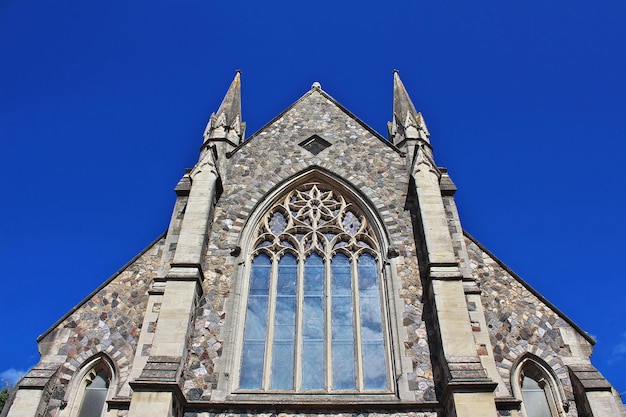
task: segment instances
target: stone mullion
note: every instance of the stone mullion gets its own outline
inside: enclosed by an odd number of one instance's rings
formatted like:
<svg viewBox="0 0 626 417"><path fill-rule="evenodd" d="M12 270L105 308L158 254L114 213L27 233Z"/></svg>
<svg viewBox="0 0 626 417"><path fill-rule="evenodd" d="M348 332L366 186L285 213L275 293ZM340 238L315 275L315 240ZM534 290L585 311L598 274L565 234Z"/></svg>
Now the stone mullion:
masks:
<svg viewBox="0 0 626 417"><path fill-rule="evenodd" d="M332 258L326 258L324 261L325 270L324 283L325 284L324 297L325 325L325 359L326 387L327 391L332 391L332 310L331 312L332 307L331 303L332 299L331 295L331 264Z"/></svg>

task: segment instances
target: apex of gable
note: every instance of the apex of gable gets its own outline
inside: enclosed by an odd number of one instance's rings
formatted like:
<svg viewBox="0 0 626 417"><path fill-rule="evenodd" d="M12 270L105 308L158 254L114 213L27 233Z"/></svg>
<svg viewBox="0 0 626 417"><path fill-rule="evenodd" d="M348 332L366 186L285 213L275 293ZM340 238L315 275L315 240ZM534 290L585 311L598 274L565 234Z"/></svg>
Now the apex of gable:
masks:
<svg viewBox="0 0 626 417"><path fill-rule="evenodd" d="M355 142L360 142L367 146L378 142L389 148L397 154L403 154L398 148L355 115L324 90L319 82L315 81L307 91L298 99L254 133L228 154L229 157L237 153L241 149L249 146L259 140L276 139L275 144L295 143L315 155L332 145L338 140L345 140Z"/></svg>

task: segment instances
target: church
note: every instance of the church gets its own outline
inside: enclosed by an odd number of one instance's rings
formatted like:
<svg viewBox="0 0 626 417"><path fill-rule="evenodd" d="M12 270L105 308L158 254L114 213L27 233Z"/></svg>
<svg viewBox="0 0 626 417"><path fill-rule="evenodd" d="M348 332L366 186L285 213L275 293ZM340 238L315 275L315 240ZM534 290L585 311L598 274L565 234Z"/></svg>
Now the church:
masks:
<svg viewBox="0 0 626 417"><path fill-rule="evenodd" d="M2 413L2 417L273 417L499 417L626 417L619 394L589 361L595 340L463 229L455 202L456 187L448 171L436 164L429 132L422 114L416 110L397 72L393 76L393 111L386 138L372 129L315 83L301 98L248 138L241 112L241 79L238 71L220 106L207 123L196 165L184 173L174 190L177 195L168 229L38 338L40 362L18 383Z"/></svg>

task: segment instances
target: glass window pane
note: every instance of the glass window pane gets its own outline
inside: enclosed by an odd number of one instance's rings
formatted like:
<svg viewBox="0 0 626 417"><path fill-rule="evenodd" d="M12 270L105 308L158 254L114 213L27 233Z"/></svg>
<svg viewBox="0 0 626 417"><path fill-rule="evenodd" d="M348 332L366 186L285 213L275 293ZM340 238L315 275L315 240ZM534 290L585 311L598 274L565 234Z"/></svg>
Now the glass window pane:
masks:
<svg viewBox="0 0 626 417"><path fill-rule="evenodd" d="M354 333L354 319L352 297L351 268L349 260L344 254L338 254L331 260L331 303L332 341L331 345L332 367L332 386L336 389L355 389L356 385Z"/></svg>
<svg viewBox="0 0 626 417"><path fill-rule="evenodd" d="M354 341L353 320L352 297L334 296L332 298L332 340Z"/></svg>
<svg viewBox="0 0 626 417"><path fill-rule="evenodd" d="M295 313L296 301L295 297L277 297L276 302L276 307L274 329L274 340L294 340L295 332Z"/></svg>
<svg viewBox="0 0 626 417"><path fill-rule="evenodd" d="M324 295L324 264L320 256L313 252L307 259L306 258L304 276L304 288L305 296L314 295Z"/></svg>
<svg viewBox="0 0 626 417"><path fill-rule="evenodd" d="M528 417L552 417L552 416L548 402L544 389L539 386L538 382L528 376L524 376L522 382L522 397L524 406Z"/></svg>
<svg viewBox="0 0 626 417"><path fill-rule="evenodd" d="M332 277L331 284L333 296L338 295L351 295L352 293L351 276L350 261L344 254L339 253L331 260Z"/></svg>
<svg viewBox="0 0 626 417"><path fill-rule="evenodd" d="M274 336L272 352L271 389L294 389L295 328L297 273L297 260L292 254L288 254L279 259L278 270L276 305L274 316Z"/></svg>
<svg viewBox="0 0 626 417"><path fill-rule="evenodd" d="M271 259L266 254L260 254L255 257L252 263L251 277L250 282L250 287L249 294L268 294L269 288L269 279L271 268Z"/></svg>
<svg viewBox="0 0 626 417"><path fill-rule="evenodd" d="M303 340L324 340L324 318L323 297L319 296L306 296L306 293L304 298L303 321Z"/></svg>
<svg viewBox="0 0 626 417"><path fill-rule="evenodd" d="M279 389L290 390L294 388L293 380L294 380L294 341L274 341L272 354L273 358L271 384L271 389Z"/></svg>
<svg viewBox="0 0 626 417"><path fill-rule="evenodd" d="M250 286L246 316L240 384L241 388L261 388L263 377L263 368L265 352L265 344L267 328L267 320L269 296L269 284L271 269L271 260L266 254L259 254L252 262Z"/></svg>
<svg viewBox="0 0 626 417"><path fill-rule="evenodd" d="M358 271L360 314L361 338L363 356L364 388L369 389L384 389L387 385L385 352L382 325L382 317L377 265L376 261L372 255L365 253L358 260Z"/></svg>
<svg viewBox="0 0 626 417"><path fill-rule="evenodd" d="M304 340L302 351L302 389L309 390L321 390L325 388L325 377L324 354L324 344L323 340Z"/></svg>
<svg viewBox="0 0 626 417"><path fill-rule="evenodd" d="M343 390L356 390L355 354L354 356L354 342L338 341L333 340L332 345L332 369L333 379L332 383L334 389Z"/></svg>
<svg viewBox="0 0 626 417"><path fill-rule="evenodd" d="M250 389L261 388L262 384L265 346L265 341L259 342L254 342L248 341L244 343L242 364L240 380L240 384L241 388Z"/></svg>
<svg viewBox="0 0 626 417"><path fill-rule="evenodd" d="M324 266L323 261L317 254L313 254L307 258L305 263L304 280L303 333L304 340L324 340L324 307L323 303L324 287Z"/></svg>
<svg viewBox="0 0 626 417"><path fill-rule="evenodd" d="M104 408L108 390L108 379L105 373L101 371L97 374L93 380L85 389L78 417L98 417L101 415Z"/></svg>
<svg viewBox="0 0 626 417"><path fill-rule="evenodd" d="M280 260L278 266L278 279L276 292L280 295L296 295L297 271L297 259L291 254L285 254Z"/></svg>
<svg viewBox="0 0 626 417"><path fill-rule="evenodd" d="M97 373L95 377L92 381L87 388L87 389L91 390L98 389L107 389L108 387L108 379L105 372L101 371Z"/></svg>
<svg viewBox="0 0 626 417"><path fill-rule="evenodd" d="M271 231L274 235L278 235L282 233L285 229L287 225L287 220L284 215L280 212L276 212L269 218L269 226Z"/></svg>
<svg viewBox="0 0 626 417"><path fill-rule="evenodd" d="M371 255L366 253L360 256L358 263L358 272L361 331L361 336L363 341L383 341L382 322L382 318L379 289L377 267L376 261Z"/></svg>
<svg viewBox="0 0 626 417"><path fill-rule="evenodd" d="M387 373L385 363L385 353L384 344L381 342L368 343L364 342L362 346L363 350L363 355L364 389L383 389L387 388Z"/></svg>
<svg viewBox="0 0 626 417"><path fill-rule="evenodd" d="M246 320L245 335L244 340L265 340L266 332L268 296L250 296L248 300L248 306Z"/></svg>
<svg viewBox="0 0 626 417"><path fill-rule="evenodd" d="M361 294L378 295L379 291L377 264L373 256L368 253L363 253L358 260L359 286L359 290Z"/></svg>

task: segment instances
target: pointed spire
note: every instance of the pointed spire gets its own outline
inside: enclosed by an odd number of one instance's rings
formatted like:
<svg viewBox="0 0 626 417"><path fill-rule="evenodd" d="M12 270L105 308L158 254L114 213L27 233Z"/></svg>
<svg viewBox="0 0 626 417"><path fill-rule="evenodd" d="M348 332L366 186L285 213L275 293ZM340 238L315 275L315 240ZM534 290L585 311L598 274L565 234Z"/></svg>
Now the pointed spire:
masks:
<svg viewBox="0 0 626 417"><path fill-rule="evenodd" d="M398 70L394 70L393 74L394 78L394 94L393 111L395 116L402 118L408 113L414 115L418 114L400 78Z"/></svg>
<svg viewBox="0 0 626 417"><path fill-rule="evenodd" d="M394 89L393 112L393 121L388 123L390 140L397 146L402 146L407 139L421 140L429 144L429 133L423 117L421 113L417 112L399 76L398 70L394 70Z"/></svg>
<svg viewBox="0 0 626 417"><path fill-rule="evenodd" d="M237 70L234 78L216 114L219 115L224 114L226 118L227 123L232 123L234 119L241 115L241 82L240 78L241 74L241 70Z"/></svg>
<svg viewBox="0 0 626 417"><path fill-rule="evenodd" d="M243 139L245 131L245 124L241 119L241 82L240 78L241 70L237 70L234 78L217 112L212 114L204 134L205 141L209 139L227 139L236 144L240 144Z"/></svg>

